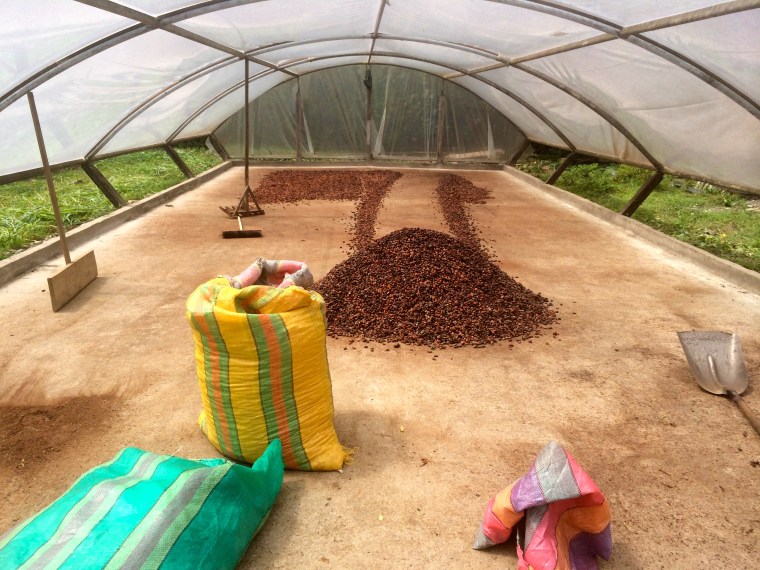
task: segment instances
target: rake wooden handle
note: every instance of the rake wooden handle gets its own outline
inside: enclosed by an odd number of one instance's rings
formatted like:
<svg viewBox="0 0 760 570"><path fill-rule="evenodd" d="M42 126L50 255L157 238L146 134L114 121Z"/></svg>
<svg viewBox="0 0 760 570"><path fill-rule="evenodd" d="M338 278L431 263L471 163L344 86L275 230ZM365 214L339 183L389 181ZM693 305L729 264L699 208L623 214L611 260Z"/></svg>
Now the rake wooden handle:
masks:
<svg viewBox="0 0 760 570"><path fill-rule="evenodd" d="M729 396L737 406L758 434L760 436L760 421L755 415L740 395L735 392L729 390L728 393Z"/></svg>

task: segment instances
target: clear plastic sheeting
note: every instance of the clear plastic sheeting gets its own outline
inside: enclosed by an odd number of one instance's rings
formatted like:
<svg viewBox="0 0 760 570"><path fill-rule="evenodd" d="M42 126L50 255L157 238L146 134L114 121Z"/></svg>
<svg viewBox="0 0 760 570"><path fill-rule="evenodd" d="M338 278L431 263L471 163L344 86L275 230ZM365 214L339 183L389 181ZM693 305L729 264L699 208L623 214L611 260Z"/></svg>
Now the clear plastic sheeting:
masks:
<svg viewBox="0 0 760 570"><path fill-rule="evenodd" d="M365 68L358 66L351 66L325 70L307 75L300 79L301 94L303 102L303 119L302 146L304 158L322 157L363 158L366 154L366 90L363 83Z"/></svg>
<svg viewBox="0 0 760 570"><path fill-rule="evenodd" d="M2 5L3 16L0 21L0 93L4 92L46 67L52 65L63 56L134 23L130 20L66 0L3 0Z"/></svg>
<svg viewBox="0 0 760 570"><path fill-rule="evenodd" d="M294 159L296 155L296 101L297 83L292 80L284 83L271 90L264 96L253 100L249 105L250 143L249 152L250 158L263 159ZM244 157L244 114L241 110L224 123L217 131L217 136L232 157Z"/></svg>
<svg viewBox="0 0 760 570"><path fill-rule="evenodd" d="M126 123L103 148L103 153L112 153L151 145L157 140L167 140L177 128L176 118L179 112L180 116L191 116L205 105L209 100L232 86L242 83L244 76L244 63L234 59L226 64L214 68L213 72L206 73L179 86L175 89L159 93L141 109L135 118ZM259 66L249 64L251 71L255 69L262 70ZM239 98L242 103L243 96L241 88Z"/></svg>
<svg viewBox="0 0 760 570"><path fill-rule="evenodd" d="M373 156L380 158L392 158L433 160L437 159L437 136L439 101L443 81L432 75L408 69L393 67L380 67L373 70L372 117L377 131L372 140Z"/></svg>
<svg viewBox="0 0 760 570"><path fill-rule="evenodd" d="M532 10L495 2L479 0L465 0L446 3L444 10L438 0L395 0L386 5L379 32L385 35L440 40L455 44L480 48L507 57L513 57L559 46L598 35L597 31L569 20Z"/></svg>
<svg viewBox="0 0 760 570"><path fill-rule="evenodd" d="M505 96L503 92L488 84L475 78L467 76L452 79L453 83L462 86L491 105L504 116L509 118L526 137L533 141L551 146L562 148L566 146L564 142L548 124L530 110L511 97Z"/></svg>
<svg viewBox="0 0 760 570"><path fill-rule="evenodd" d="M704 20L679 26L676 33L670 29L660 30L644 34L644 36L680 53L701 64L719 77L723 78L756 101L760 101L760 8L749 12L728 15L714 20Z"/></svg>
<svg viewBox="0 0 760 570"><path fill-rule="evenodd" d="M179 127L174 138L190 138L209 134L236 112L240 112L244 102L243 74L242 73L237 88L226 89L220 96L212 100L192 115L187 122ZM273 88L288 80L290 76L277 72L265 72L251 82L249 89L249 99L254 100L266 93Z"/></svg>
<svg viewBox="0 0 760 570"><path fill-rule="evenodd" d="M444 81L440 78L417 70L381 65L354 65L315 72L299 79L303 106L301 141L301 157L308 159L353 159L367 157L367 84L371 85L370 151L373 158L437 161L439 157L439 128L443 128L445 134L441 146L441 158L448 161L499 162L508 159L525 139L518 129L494 108L467 90ZM259 110L250 114L250 156L255 159L281 158L297 154L295 144L297 119L286 120L283 114L292 113L295 118L298 81L290 80L252 103ZM243 157L243 114L237 112L215 134L232 156ZM278 122L273 122L260 114L264 109L277 115L287 126L283 133ZM442 87L446 94L444 123L439 122Z"/></svg>
<svg viewBox="0 0 760 570"><path fill-rule="evenodd" d="M572 96L544 81L516 68L502 68L483 73L480 75L496 83L508 85L515 94L535 108L543 109L543 116L559 129L579 151L594 155L614 157L622 157L627 162L650 167L651 163L637 150L635 146L607 121L597 113Z"/></svg>
<svg viewBox="0 0 760 570"><path fill-rule="evenodd" d="M760 180L760 122L721 93L675 65L660 61L656 56L626 42L614 41L530 62L529 67L543 71L601 105L658 159L676 171L694 173L705 178L709 172L719 180L733 183L743 180ZM735 146L729 161L714 150ZM674 112L673 103L674 96L679 99L678 112Z"/></svg>
<svg viewBox="0 0 760 570"><path fill-rule="evenodd" d="M297 137L303 156L367 157L366 137L362 138L361 87L357 93L357 69L331 75L320 72L358 64L376 69L370 124L370 153L378 157L430 160L469 154L483 161L508 152L515 129L534 142L760 193L760 0L699 0L616 2L565 0L558 2L474 0L394 0L390 2L375 0L117 0L80 2L73 0L4 0L0 34L0 182L40 165L25 94L35 95L51 164L55 166L231 129L242 108L243 60L247 58L251 66L250 95L257 125L252 150L262 156L294 156ZM469 103L455 109L440 106L441 88L456 93L456 84L491 106L488 113ZM299 78L306 93L303 129L296 138L293 95L279 84ZM443 108L446 138L439 141L437 118ZM492 113L502 115L510 126L502 134L502 119ZM328 122L334 126L334 134L326 136Z"/></svg>
<svg viewBox="0 0 760 570"><path fill-rule="evenodd" d="M334 39L349 36L365 35L373 27L378 5L377 0L352 0L317 2L310 0L266 0L224 9L179 22L179 26L240 50L251 50L284 42L291 42L307 39L313 40Z"/></svg>
<svg viewBox="0 0 760 570"><path fill-rule="evenodd" d="M525 138L514 126L492 107L461 87L448 82L444 84L445 104L445 134L443 142L443 159L448 161L506 162L519 149Z"/></svg>

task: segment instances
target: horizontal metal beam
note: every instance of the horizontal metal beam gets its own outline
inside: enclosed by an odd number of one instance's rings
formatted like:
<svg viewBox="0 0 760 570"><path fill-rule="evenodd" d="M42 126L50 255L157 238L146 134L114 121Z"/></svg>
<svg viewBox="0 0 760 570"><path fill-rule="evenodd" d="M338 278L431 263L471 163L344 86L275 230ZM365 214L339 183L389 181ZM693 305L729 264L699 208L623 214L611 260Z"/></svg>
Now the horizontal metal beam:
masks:
<svg viewBox="0 0 760 570"><path fill-rule="evenodd" d="M620 36L623 38L633 35L685 24L753 9L760 8L760 1L756 0L734 0L678 14L664 17L624 27L621 29Z"/></svg>

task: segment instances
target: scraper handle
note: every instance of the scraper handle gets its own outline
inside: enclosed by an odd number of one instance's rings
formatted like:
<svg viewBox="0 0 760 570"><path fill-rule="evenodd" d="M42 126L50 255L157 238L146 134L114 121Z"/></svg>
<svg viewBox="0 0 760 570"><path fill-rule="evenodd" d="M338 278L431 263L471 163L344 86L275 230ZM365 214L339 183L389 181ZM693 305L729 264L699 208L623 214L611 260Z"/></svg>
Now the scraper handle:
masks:
<svg viewBox="0 0 760 570"><path fill-rule="evenodd" d="M760 421L754 414L747 404L744 401L740 395L733 391L728 390L728 395L734 402L758 434L760 436Z"/></svg>

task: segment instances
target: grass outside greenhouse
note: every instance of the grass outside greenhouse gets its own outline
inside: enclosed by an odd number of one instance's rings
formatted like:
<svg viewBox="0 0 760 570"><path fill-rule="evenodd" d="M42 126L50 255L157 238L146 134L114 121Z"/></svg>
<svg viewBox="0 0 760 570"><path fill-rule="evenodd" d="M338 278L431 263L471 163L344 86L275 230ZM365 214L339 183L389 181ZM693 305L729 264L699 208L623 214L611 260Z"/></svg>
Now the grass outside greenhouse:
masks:
<svg viewBox="0 0 760 570"><path fill-rule="evenodd" d="M44 176L31 179L0 185L0 259L4 259L58 233ZM182 182L186 178L164 150L157 149L137 152L101 160L96 163L98 168L126 201L139 200ZM54 172L53 177L64 226L68 230L114 211L114 207L80 167L73 167ZM193 141L179 144L174 147L193 173L199 174L222 162L217 154L207 149L202 141Z"/></svg>
<svg viewBox="0 0 760 570"><path fill-rule="evenodd" d="M694 180L665 176L661 183L635 212L632 218L670 236L754 271L760 272L760 196L745 196L708 184L695 182ZM614 211L620 211L653 172L644 169L615 163L577 164L568 168L554 184L559 187ZM560 162L560 157L535 155L514 166L544 181L548 178Z"/></svg>
<svg viewBox="0 0 760 570"><path fill-rule="evenodd" d="M634 214L633 218L671 236L754 271L760 271L760 201L707 184L666 176L657 188ZM44 176L0 186L0 259L4 259L57 233ZM99 161L96 165L126 200L138 200L180 183L185 178L167 154L161 149L136 152ZM652 172L630 166L610 163L576 165L567 169L557 182L557 186L615 211L620 211ZM53 174L65 228L70 229L113 211L113 206L80 168L74 167ZM221 159L199 140L176 145L177 151L193 172L198 174L220 163ZM552 155L535 155L516 165L521 170L545 181L561 159Z"/></svg>

